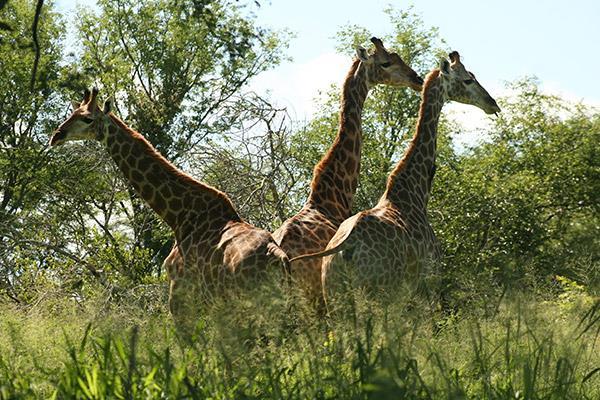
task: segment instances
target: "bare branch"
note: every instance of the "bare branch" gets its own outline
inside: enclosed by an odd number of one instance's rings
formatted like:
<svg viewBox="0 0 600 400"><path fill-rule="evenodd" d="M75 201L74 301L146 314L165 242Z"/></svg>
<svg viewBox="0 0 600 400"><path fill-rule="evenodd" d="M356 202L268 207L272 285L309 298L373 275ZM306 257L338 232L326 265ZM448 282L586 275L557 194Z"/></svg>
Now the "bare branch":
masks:
<svg viewBox="0 0 600 400"><path fill-rule="evenodd" d="M30 84L30 89L33 93L35 87L35 83L40 56L40 48L38 38L38 25L44 0L38 0L32 26L33 45L35 53L35 57L33 67Z"/></svg>

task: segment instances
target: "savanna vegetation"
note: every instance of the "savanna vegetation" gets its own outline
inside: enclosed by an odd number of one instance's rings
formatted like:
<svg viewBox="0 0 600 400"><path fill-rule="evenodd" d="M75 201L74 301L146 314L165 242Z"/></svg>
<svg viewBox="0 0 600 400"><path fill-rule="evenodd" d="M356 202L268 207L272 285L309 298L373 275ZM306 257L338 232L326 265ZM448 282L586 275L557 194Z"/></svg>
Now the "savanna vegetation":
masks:
<svg viewBox="0 0 600 400"><path fill-rule="evenodd" d="M294 294L276 286L214 303L200 318L191 346L178 341L167 308L167 283L161 264L174 242L169 231L126 184L106 153L95 143L83 142L52 150L46 145L50 134L69 112L70 100L79 99L84 88L94 85L113 97L116 113L147 137L171 161L190 174L227 192L243 217L262 228L273 229L298 210L306 196L312 169L336 134L339 88L333 87L319 100L319 112L307 123L292 121L276 100L250 90L252 78L286 60L286 48L293 33L260 27L253 16L256 1L98 0L98 8L80 8L74 17L61 16L52 2L43 2L36 30L37 46L31 32L37 4L30 0L0 1L0 399L203 398L237 398L600 399L600 111L544 93L533 75L507 84L509 96L498 99L503 111L467 148L452 144L464 129L458 122L444 117L439 128L438 165L429 208L432 224L443 245L442 293L451 312L442 313L398 292L385 305L360 292L349 293L337 314L322 320ZM371 207L381 194L385 177L402 153L414 127L420 96L408 90L378 87L369 95L363 117L365 144L356 211ZM439 33L411 10L389 9L384 43L424 76L450 48ZM368 45L372 33L354 25L339 28L339 52L350 54L356 44Z"/></svg>

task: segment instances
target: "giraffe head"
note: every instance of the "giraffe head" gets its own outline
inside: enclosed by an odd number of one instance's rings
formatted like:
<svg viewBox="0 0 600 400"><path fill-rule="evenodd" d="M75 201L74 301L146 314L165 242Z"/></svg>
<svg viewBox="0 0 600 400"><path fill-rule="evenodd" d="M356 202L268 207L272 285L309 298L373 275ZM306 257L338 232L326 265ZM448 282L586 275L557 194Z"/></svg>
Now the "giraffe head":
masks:
<svg viewBox="0 0 600 400"><path fill-rule="evenodd" d="M494 114L501 111L496 102L489 94L479 83L472 72L468 72L460 60L460 56L458 52L454 51L449 54L450 63L446 58L442 60L440 66L440 77L442 80L442 84L446 91L446 97L450 100L473 105L481 109L488 114Z"/></svg>
<svg viewBox="0 0 600 400"><path fill-rule="evenodd" d="M398 54L387 50L380 39L372 37L370 41L374 44L375 48L370 54L362 47L357 47L357 55L367 69L367 83L371 86L378 84L385 84L395 86L407 86L415 90L420 91L423 84L423 79L412 69L404 62Z"/></svg>
<svg viewBox="0 0 600 400"><path fill-rule="evenodd" d="M98 89L94 88L91 92L86 88L83 99L81 103L73 102L74 112L54 131L49 144L53 146L59 145L72 140L79 140L92 139L101 140L102 129L100 129L99 124L110 111L110 104L107 100L101 110L97 104Z"/></svg>

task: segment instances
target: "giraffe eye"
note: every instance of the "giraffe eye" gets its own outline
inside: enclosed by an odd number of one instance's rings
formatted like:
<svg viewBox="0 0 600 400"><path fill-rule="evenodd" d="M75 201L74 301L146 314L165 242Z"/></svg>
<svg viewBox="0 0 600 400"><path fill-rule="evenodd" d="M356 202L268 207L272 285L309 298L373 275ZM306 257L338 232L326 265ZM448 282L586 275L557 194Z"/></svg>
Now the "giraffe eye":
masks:
<svg viewBox="0 0 600 400"><path fill-rule="evenodd" d="M93 123L95 121L92 118L84 117L82 119L84 123L89 124Z"/></svg>
<svg viewBox="0 0 600 400"><path fill-rule="evenodd" d="M387 68L390 66L391 66L392 63L390 62L386 62L379 64L382 66L380 67Z"/></svg>
<svg viewBox="0 0 600 400"><path fill-rule="evenodd" d="M465 82L463 83L467 84L471 84L475 81L472 79L467 79L463 81Z"/></svg>

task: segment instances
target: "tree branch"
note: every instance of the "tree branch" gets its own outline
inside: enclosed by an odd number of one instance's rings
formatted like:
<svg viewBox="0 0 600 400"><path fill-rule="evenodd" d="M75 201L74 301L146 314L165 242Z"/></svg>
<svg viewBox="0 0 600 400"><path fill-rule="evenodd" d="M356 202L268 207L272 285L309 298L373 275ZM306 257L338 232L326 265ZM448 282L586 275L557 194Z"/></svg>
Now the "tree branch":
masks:
<svg viewBox="0 0 600 400"><path fill-rule="evenodd" d="M35 53L35 57L33 67L30 84L30 89L33 93L35 87L35 83L40 56L40 48L38 38L38 25L44 0L38 0L37 2L36 9L32 26L33 45Z"/></svg>
<svg viewBox="0 0 600 400"><path fill-rule="evenodd" d="M65 257L69 259L86 268L89 273L97 279L104 287L108 287L108 283L104 275L101 270L98 270L92 265L83 259L69 252L58 246L48 242L46 242L21 238L17 238L10 235L4 235L9 239L16 243L39 247L52 251Z"/></svg>

